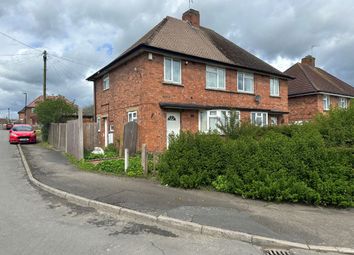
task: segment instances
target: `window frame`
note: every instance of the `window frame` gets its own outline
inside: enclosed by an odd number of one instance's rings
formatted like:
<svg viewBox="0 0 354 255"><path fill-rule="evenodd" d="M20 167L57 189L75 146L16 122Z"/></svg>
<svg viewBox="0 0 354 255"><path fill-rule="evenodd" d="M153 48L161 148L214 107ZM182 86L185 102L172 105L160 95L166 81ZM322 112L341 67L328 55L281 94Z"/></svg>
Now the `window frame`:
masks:
<svg viewBox="0 0 354 255"><path fill-rule="evenodd" d="M269 118L268 112L251 112L250 115L251 120L251 124L262 127L268 126L269 124L268 118ZM255 116L255 120L260 116L257 116L258 115L260 115L262 118L262 123L263 124L259 125L253 121L253 114L255 114L256 116ZM264 115L265 117L265 124L264 121Z"/></svg>
<svg viewBox="0 0 354 255"><path fill-rule="evenodd" d="M323 110L325 111L329 111L330 109L331 104L330 97L329 95L323 95L322 101L323 103Z"/></svg>
<svg viewBox="0 0 354 255"><path fill-rule="evenodd" d="M242 93L250 94L254 94L255 92L255 86L254 77L254 73L245 72L241 71L237 71L237 92ZM252 91L249 91L245 90L245 77L247 76L252 77ZM240 84L239 83L239 77L241 74L243 75L242 80L242 89L239 88Z"/></svg>
<svg viewBox="0 0 354 255"><path fill-rule="evenodd" d="M164 75L163 79L165 83L175 84L178 85L182 85L182 66L181 61L182 60L169 57L164 57ZM179 81L174 81L174 66L175 62L178 62L179 66ZM171 67L170 73L171 71L171 80L166 79L166 72L167 66L166 61L169 60L171 61L170 69Z"/></svg>
<svg viewBox="0 0 354 255"><path fill-rule="evenodd" d="M101 117L99 116L97 116L97 120L98 130L96 131L100 132L101 130Z"/></svg>
<svg viewBox="0 0 354 255"><path fill-rule="evenodd" d="M206 89L219 90L226 90L226 70L225 68L221 68L216 66L206 65L205 74L206 79L205 82L205 87ZM213 72L209 69L215 69L216 79L216 87L209 87L208 84L208 73L212 73ZM223 75L223 82L222 86L219 86L220 80L220 71L222 71Z"/></svg>
<svg viewBox="0 0 354 255"><path fill-rule="evenodd" d="M280 80L277 78L274 77L270 78L270 96L275 97L279 97L280 95ZM277 82L278 83L274 83L276 80ZM277 84L276 88L275 86ZM278 92L276 93L273 92Z"/></svg>
<svg viewBox="0 0 354 255"><path fill-rule="evenodd" d="M221 122L221 118L223 118L223 112L227 112L226 113L229 117L231 111L226 109L212 109L210 110L205 110L199 111L199 128L198 128L200 132L211 132L215 131L219 132L221 131L217 128L215 129L211 129L210 124L210 119L213 118L217 118L217 122ZM234 111L238 113L238 120L240 124L241 122L241 112L238 110ZM202 122L204 121L203 116L203 114L205 114L204 116L205 118L206 124L206 128L207 129L203 130L203 126L204 126ZM216 113L215 115L211 114L211 113L215 112Z"/></svg>
<svg viewBox="0 0 354 255"><path fill-rule="evenodd" d="M135 122L133 121L137 122L138 120L138 118L137 111L129 111L128 114L128 122ZM135 118L134 116L135 113Z"/></svg>
<svg viewBox="0 0 354 255"><path fill-rule="evenodd" d="M339 100L338 106L343 109L347 109L348 107L348 99L344 97L340 97Z"/></svg>
<svg viewBox="0 0 354 255"><path fill-rule="evenodd" d="M103 81L102 85L103 91L108 90L110 87L110 83L109 74L105 74L103 77Z"/></svg>
<svg viewBox="0 0 354 255"><path fill-rule="evenodd" d="M270 116L270 125L273 126L278 126L278 117L276 116ZM273 120L275 120L275 123L273 123Z"/></svg>

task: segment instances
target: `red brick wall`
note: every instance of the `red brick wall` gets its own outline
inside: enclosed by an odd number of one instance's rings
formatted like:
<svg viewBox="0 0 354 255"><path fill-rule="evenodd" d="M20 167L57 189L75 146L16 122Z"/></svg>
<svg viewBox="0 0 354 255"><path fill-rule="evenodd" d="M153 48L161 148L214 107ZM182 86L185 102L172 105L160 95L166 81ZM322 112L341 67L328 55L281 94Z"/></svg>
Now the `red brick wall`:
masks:
<svg viewBox="0 0 354 255"><path fill-rule="evenodd" d="M320 95L303 96L301 97L289 98L289 122L291 123L295 121L308 121L314 118L317 114L326 112L323 108L323 95L319 94ZM330 107L333 108L338 107L340 97L334 96L330 96Z"/></svg>
<svg viewBox="0 0 354 255"><path fill-rule="evenodd" d="M314 95L310 96L305 96L301 97L289 98L289 122L302 121L306 121L310 120L320 112L320 108L319 101L318 95Z"/></svg>
<svg viewBox="0 0 354 255"><path fill-rule="evenodd" d="M269 76L254 74L256 95L237 93L237 70L226 69L226 91L205 90L206 78L206 64L182 61L182 86L163 84L163 77L164 73L163 66L163 56L154 54L151 61L147 59L147 52L110 72L110 89L102 91L102 79L96 80L96 115L101 116L107 115L109 120L115 127L114 135L116 140L122 137L123 127L127 120L127 109L131 108L138 110L139 138L139 149L142 143L146 143L149 151L162 151L166 145L166 111L160 108L159 103L163 102L206 105L215 106L235 107L274 110L288 112L287 81L280 79L280 97L270 97ZM199 116L196 110L192 111L181 111L181 130L198 131ZM241 116L242 120L249 120L251 111L242 111ZM255 101L255 95L262 96L259 105ZM287 116L285 115L278 119L283 118L283 122L287 123ZM100 141L103 147L104 140L102 131ZM101 130L105 129L102 122Z"/></svg>
<svg viewBox="0 0 354 255"><path fill-rule="evenodd" d="M114 141L118 143L122 143L122 137L124 124L126 123L128 118L127 113L128 109L131 108L138 111L138 124L140 123L141 117L139 116L141 103L141 96L144 92L142 88L141 89L143 70L143 61L146 59L141 56L133 59L127 63L114 70L109 73L110 88L106 90L103 90L103 80L102 78L95 81L96 91L96 116L101 116L101 129L99 142L101 147L104 147L104 123L102 117L107 117L108 119L109 125L114 125Z"/></svg>

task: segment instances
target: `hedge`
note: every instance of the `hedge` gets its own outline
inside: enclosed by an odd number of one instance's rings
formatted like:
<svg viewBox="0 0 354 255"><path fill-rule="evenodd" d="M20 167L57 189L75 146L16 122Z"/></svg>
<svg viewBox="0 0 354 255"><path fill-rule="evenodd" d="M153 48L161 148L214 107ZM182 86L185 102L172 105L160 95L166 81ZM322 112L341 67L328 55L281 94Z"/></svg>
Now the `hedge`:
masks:
<svg viewBox="0 0 354 255"><path fill-rule="evenodd" d="M311 124L265 128L253 127L244 127L243 134L236 139L228 139L217 134L193 133L182 133L177 137L172 139L168 150L162 155L159 165L159 173L162 183L177 187L188 188L199 188L205 186L213 186L216 190L236 194L248 198L276 201L299 202L310 204L349 207L354 206L353 198L354 192L354 162L353 158L354 152L353 146L348 146L348 142L343 143L326 139L322 132L321 123ZM347 132L343 139L350 137ZM341 147L334 147L329 145L341 145Z"/></svg>

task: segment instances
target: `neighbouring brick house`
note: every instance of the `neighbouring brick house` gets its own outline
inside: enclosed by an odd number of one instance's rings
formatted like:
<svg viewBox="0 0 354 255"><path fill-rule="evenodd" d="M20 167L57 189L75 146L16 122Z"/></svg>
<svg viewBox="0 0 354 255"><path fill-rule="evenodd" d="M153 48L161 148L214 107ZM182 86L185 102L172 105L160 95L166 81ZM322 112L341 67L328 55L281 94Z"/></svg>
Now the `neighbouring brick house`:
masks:
<svg viewBox="0 0 354 255"><path fill-rule="evenodd" d="M30 103L25 107L18 112L20 122L23 123L34 125L38 125L38 120L36 115L34 111L37 104L43 101L43 95L36 97L31 103ZM46 96L47 99L55 99L60 97L65 99L67 102L72 103L73 103L64 97L64 96L59 95L57 96Z"/></svg>
<svg viewBox="0 0 354 255"><path fill-rule="evenodd" d="M307 56L302 59L301 63L297 63L284 72L296 79L289 81L288 99L289 101L289 123L300 123L304 121L308 121L315 117L319 113L327 112L332 107L339 107L346 108L350 102L350 98L354 98L354 88L350 85L333 76L315 65L315 58L311 56Z"/></svg>
<svg viewBox="0 0 354 255"><path fill-rule="evenodd" d="M169 134L188 130L194 132L216 129L216 123L223 120L223 113L232 110L237 111L240 121L250 121L260 125L288 123L288 89L287 80L291 78L233 43L210 29L200 26L199 12L191 9L183 14L182 20L170 17L165 18L139 40L112 62L87 79L94 82L94 96L95 112L100 132L100 146L105 147L110 140L108 134L114 134L114 141L122 141L123 126L129 121L137 121L139 128L139 145L146 143L149 151L161 151L166 148Z"/></svg>

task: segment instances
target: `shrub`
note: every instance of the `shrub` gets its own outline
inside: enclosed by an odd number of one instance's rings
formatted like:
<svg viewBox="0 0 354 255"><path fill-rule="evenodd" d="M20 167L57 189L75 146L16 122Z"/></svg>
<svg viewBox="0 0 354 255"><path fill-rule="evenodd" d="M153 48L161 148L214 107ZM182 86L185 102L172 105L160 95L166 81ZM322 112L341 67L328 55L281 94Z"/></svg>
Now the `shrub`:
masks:
<svg viewBox="0 0 354 255"><path fill-rule="evenodd" d="M104 172L116 174L122 175L120 174L126 174L131 177L135 177L142 176L143 174L143 170L141 165L141 161L140 157L131 157L129 160L129 166L127 170L127 173L125 173L124 168L124 161L123 159L113 160L107 160L103 161L96 165L95 169Z"/></svg>
<svg viewBox="0 0 354 255"><path fill-rule="evenodd" d="M328 146L341 146L354 147L354 100L352 100L349 105L348 109L335 108L331 109L328 114L322 114L317 116L314 123L320 132Z"/></svg>
<svg viewBox="0 0 354 255"><path fill-rule="evenodd" d="M299 202L313 204L344 206L354 206L353 197L354 193L353 148L345 148L329 147L316 126L312 124L307 124L302 126L272 127L267 129L247 126L242 134L236 139L223 139L215 134L201 134L181 133L179 137L173 139L168 150L162 155L159 166L159 172L162 183L184 188L195 188L212 185L216 190L240 195L244 197L269 201L278 201Z"/></svg>
<svg viewBox="0 0 354 255"><path fill-rule="evenodd" d="M96 169L105 172L119 174L124 173L124 160L105 160L96 165Z"/></svg>
<svg viewBox="0 0 354 255"><path fill-rule="evenodd" d="M186 188L196 188L201 186L210 185L213 180L221 173L225 167L225 162L222 157L224 148L222 139L219 135L213 134L207 134L199 133L195 134L187 133L181 133L179 137L172 138L168 150L163 154L161 162L159 166L159 173L163 183L167 183L171 186L176 186Z"/></svg>

